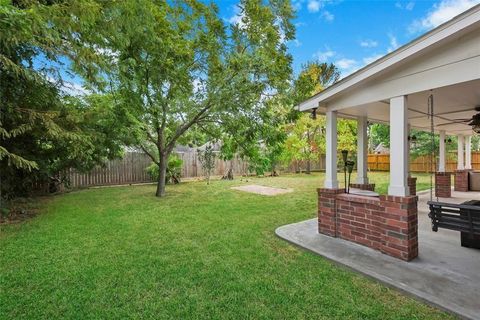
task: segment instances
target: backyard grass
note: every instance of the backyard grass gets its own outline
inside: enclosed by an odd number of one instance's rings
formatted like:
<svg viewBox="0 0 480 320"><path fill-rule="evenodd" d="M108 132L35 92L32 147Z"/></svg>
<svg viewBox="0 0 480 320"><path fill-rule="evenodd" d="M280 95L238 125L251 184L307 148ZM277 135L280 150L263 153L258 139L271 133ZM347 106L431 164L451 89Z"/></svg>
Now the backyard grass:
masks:
<svg viewBox="0 0 480 320"><path fill-rule="evenodd" d="M149 185L82 190L40 201L41 214L27 222L0 226L0 319L52 319L56 318L85 319L97 318L252 319L333 319L444 319L450 316L313 254L302 250L276 237L273 232L278 226L314 217L316 210L316 188L322 185L323 174L289 175L272 178L253 178L248 181L214 181L208 186L203 182L190 182L167 187L167 197L162 199L154 197L155 186ZM252 183L293 188L294 193L268 197L231 190L229 187ZM373 173L370 178L381 190L386 190L387 174ZM429 178L425 174L419 178L421 183L427 183Z"/></svg>

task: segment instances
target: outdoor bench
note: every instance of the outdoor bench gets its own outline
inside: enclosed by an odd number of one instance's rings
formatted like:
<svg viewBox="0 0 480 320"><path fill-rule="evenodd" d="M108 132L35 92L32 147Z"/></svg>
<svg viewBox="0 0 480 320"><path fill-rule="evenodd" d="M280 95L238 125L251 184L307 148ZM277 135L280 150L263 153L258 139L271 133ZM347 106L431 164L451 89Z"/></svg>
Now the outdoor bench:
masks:
<svg viewBox="0 0 480 320"><path fill-rule="evenodd" d="M432 231L437 232L439 228L441 228L453 230L461 232L461 246L480 249L480 201L472 200L461 204L457 204L429 201L428 204L430 208L429 216L432 222Z"/></svg>

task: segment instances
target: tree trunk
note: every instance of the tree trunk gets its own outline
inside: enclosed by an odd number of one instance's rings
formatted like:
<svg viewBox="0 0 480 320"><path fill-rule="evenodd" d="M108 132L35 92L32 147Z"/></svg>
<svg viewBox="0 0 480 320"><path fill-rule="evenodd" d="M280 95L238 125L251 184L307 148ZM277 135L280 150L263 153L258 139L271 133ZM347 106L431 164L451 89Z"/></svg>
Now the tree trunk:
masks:
<svg viewBox="0 0 480 320"><path fill-rule="evenodd" d="M307 159L306 164L306 172L304 173L309 174L311 173L311 160L309 159Z"/></svg>
<svg viewBox="0 0 480 320"><path fill-rule="evenodd" d="M233 172L233 159L232 159L228 162L230 162L230 167L228 173L228 180L232 180L234 179Z"/></svg>
<svg viewBox="0 0 480 320"><path fill-rule="evenodd" d="M162 154L160 155L159 164L159 178L158 176L156 195L157 197L161 197L165 196L166 175L167 163L168 158L168 154Z"/></svg>

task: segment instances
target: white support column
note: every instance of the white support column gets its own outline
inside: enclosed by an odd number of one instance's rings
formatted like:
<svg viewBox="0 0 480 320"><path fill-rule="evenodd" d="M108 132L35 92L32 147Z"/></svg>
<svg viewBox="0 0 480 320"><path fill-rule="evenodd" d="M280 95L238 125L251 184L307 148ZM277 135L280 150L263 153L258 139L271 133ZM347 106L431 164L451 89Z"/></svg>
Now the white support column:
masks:
<svg viewBox="0 0 480 320"><path fill-rule="evenodd" d="M471 136L467 136L466 138L465 147L465 169L472 169L471 160Z"/></svg>
<svg viewBox="0 0 480 320"><path fill-rule="evenodd" d="M438 172L445 172L446 168L446 161L445 142L446 136L444 130L440 130L442 131L439 131L439 163Z"/></svg>
<svg viewBox="0 0 480 320"><path fill-rule="evenodd" d="M367 174L368 164L368 145L367 128L368 122L367 117L358 117L357 122L357 184L368 184L368 178Z"/></svg>
<svg viewBox="0 0 480 320"><path fill-rule="evenodd" d="M407 124L407 176L410 177L410 158L411 140L411 125L409 124ZM407 120L408 122L408 119Z"/></svg>
<svg viewBox="0 0 480 320"><path fill-rule="evenodd" d="M390 184L388 190L388 194L394 196L409 196L408 177L408 115L407 96L401 96L390 99Z"/></svg>
<svg viewBox="0 0 480 320"><path fill-rule="evenodd" d="M462 170L465 168L464 163L464 136L462 135L458 135L457 138L458 143L457 146L457 170Z"/></svg>
<svg viewBox="0 0 480 320"><path fill-rule="evenodd" d="M337 171L337 115L336 111L327 111L326 114L326 161L325 188L333 189L338 188Z"/></svg>

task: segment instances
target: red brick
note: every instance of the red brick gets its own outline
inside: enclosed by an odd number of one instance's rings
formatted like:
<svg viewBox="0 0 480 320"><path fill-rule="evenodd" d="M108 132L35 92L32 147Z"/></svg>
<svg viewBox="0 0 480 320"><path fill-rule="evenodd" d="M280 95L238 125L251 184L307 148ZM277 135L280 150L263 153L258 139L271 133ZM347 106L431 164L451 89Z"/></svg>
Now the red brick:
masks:
<svg viewBox="0 0 480 320"><path fill-rule="evenodd" d="M435 196L437 197L446 198L450 198L452 195L452 182L451 175L453 175L449 172L436 172L435 175Z"/></svg>
<svg viewBox="0 0 480 320"><path fill-rule="evenodd" d="M318 206L319 232L335 237L338 237L370 247L400 259L407 260L415 258L418 253L417 224L417 204L418 198L414 196L403 197L387 196L381 196L377 198L346 194L340 189L318 189Z"/></svg>
<svg viewBox="0 0 480 320"><path fill-rule="evenodd" d="M468 190L468 173L473 170L471 169L466 169L462 170L457 170L455 171L454 182L454 190L456 191L467 192Z"/></svg>

